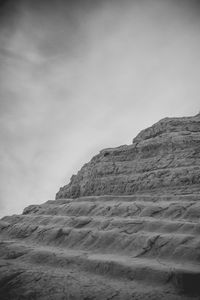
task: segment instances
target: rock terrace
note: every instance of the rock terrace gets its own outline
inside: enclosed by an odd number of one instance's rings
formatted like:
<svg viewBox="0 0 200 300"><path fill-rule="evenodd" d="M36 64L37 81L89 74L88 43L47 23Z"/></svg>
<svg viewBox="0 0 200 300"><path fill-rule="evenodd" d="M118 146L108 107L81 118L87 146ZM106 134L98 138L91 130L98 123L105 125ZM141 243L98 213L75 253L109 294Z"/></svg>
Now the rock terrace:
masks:
<svg viewBox="0 0 200 300"><path fill-rule="evenodd" d="M3 299L94 299L180 300L200 299L200 133L200 114L196 116L180 118L166 118L139 133L133 140L132 145L104 149L80 170L77 175L73 175L69 184L61 188L56 195L56 200L50 200L40 205L32 205L24 209L23 214L3 217L0 221L0 294Z"/></svg>

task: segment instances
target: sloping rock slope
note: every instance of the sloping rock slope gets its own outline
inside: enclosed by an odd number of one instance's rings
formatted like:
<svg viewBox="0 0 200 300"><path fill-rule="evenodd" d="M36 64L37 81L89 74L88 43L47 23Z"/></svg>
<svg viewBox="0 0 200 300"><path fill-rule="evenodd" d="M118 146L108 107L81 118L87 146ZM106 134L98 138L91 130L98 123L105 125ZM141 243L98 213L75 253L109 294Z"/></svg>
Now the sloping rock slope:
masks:
<svg viewBox="0 0 200 300"><path fill-rule="evenodd" d="M72 176L71 180L69 184L61 188L57 194L56 198L61 198L66 197L75 198L80 196L113 194L116 195L130 195L136 193L165 193L170 191L174 193L190 193L195 190L199 191L200 177L199 167L200 155L200 114L194 117L176 118L166 118L160 121L151 127L144 130L134 139L132 145L128 145L103 150L81 169L76 176Z"/></svg>
<svg viewBox="0 0 200 300"><path fill-rule="evenodd" d="M41 205L32 205L24 209L23 215L4 216L0 221L0 299L118 299L179 300L200 299L200 114L194 117L176 118L166 118L138 134L131 145L103 150L81 169L77 175L72 176L70 183L60 189L56 196L56 200L50 200Z"/></svg>

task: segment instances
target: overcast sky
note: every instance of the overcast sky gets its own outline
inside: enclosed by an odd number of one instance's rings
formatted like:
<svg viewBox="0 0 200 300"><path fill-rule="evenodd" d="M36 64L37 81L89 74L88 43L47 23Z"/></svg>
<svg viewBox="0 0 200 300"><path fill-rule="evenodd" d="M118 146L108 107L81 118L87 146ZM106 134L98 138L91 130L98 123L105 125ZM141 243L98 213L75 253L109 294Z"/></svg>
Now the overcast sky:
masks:
<svg viewBox="0 0 200 300"><path fill-rule="evenodd" d="M200 22L198 1L170 0L124 0L36 1L15 1L0 1L0 137L1 141L0 154L0 216L7 214L20 213L25 206L36 203L41 203L49 199L53 199L60 186L66 184L74 173L103 148L117 146L131 143L133 137L141 130L166 116L187 116L197 114L200 109Z"/></svg>

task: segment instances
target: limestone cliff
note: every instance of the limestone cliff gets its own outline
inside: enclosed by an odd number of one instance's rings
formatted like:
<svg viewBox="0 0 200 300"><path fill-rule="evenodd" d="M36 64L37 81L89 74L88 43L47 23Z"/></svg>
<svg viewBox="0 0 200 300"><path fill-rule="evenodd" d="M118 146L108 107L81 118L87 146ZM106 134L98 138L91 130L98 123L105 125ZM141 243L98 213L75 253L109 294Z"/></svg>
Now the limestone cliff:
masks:
<svg viewBox="0 0 200 300"><path fill-rule="evenodd" d="M200 135L200 115L192 117L163 119L151 127L140 132L134 139L132 145L103 150L81 169L76 176L72 177L69 184L60 189L55 200L51 200L39 205L31 205L25 209L21 215L6 216L0 220L0 300L7 300L112 300L199 300L200 292Z"/></svg>
<svg viewBox="0 0 200 300"><path fill-rule="evenodd" d="M128 195L136 192L143 193L162 193L170 190L174 193L187 193L193 190L199 190L200 178L200 114L193 117L173 118L165 118L154 125L140 132L133 140L132 145L128 145L103 150L88 163L83 166L77 175L72 176L70 183L60 189L56 196L57 199L66 197L75 198L80 196L113 194L116 195Z"/></svg>

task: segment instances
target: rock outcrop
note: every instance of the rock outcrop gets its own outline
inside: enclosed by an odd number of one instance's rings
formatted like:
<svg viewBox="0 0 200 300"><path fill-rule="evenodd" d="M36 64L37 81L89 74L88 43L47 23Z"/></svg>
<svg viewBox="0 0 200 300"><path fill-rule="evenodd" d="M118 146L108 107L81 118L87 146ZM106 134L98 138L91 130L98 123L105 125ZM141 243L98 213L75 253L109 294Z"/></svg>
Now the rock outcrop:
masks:
<svg viewBox="0 0 200 300"><path fill-rule="evenodd" d="M171 191L176 194L182 194L196 190L199 191L200 179L200 118L200 114L194 117L174 118L166 118L160 121L151 127L144 130L135 137L132 144L103 150L88 163L84 165L77 175L72 176L70 183L60 189L56 196L57 199L67 197L74 198L82 196L95 195L130 195L134 193L163 193Z"/></svg>
<svg viewBox="0 0 200 300"><path fill-rule="evenodd" d="M77 175L72 176L70 183L59 190L55 199L40 205L32 205L24 209L23 214L4 217L0 221L0 299L93 299L176 300L198 300L200 296L200 134L200 115L193 117L163 119L151 127L144 130L135 137L132 145L103 150L81 169Z"/></svg>

